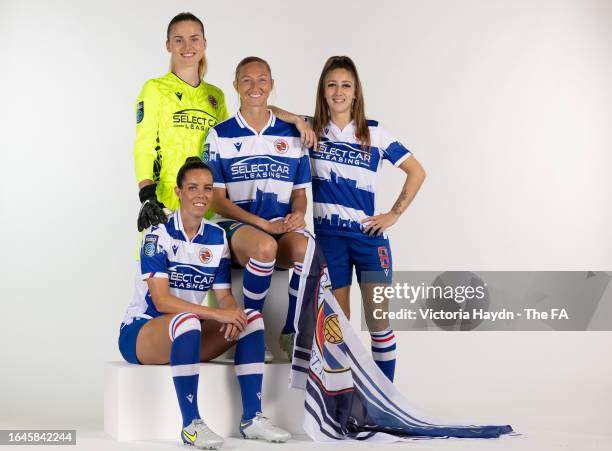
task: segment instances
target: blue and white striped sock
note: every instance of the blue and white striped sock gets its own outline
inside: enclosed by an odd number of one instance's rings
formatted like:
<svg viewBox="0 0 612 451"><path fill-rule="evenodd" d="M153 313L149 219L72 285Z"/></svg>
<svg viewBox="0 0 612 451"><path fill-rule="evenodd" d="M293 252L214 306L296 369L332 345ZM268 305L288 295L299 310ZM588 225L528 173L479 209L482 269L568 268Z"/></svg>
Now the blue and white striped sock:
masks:
<svg viewBox="0 0 612 451"><path fill-rule="evenodd" d="M294 320L297 298L297 293L299 286L299 282L302 272L302 262L294 262L293 274L290 280L288 294L288 310L285 324L281 333L284 334L295 333Z"/></svg>
<svg viewBox="0 0 612 451"><path fill-rule="evenodd" d="M176 315L169 324L169 334L171 342L170 364L179 405L183 420L183 427L187 426L195 419L200 419L197 401L197 394L199 374L201 326L198 316L192 313L186 312Z"/></svg>
<svg viewBox="0 0 612 451"><path fill-rule="evenodd" d="M240 387L243 406L243 421L252 419L257 413L262 411L261 404L261 395L264 364L264 324L262 316L259 311L250 309L244 309L247 316L247 326L240 335L236 346L235 355L235 370Z"/></svg>
<svg viewBox="0 0 612 451"><path fill-rule="evenodd" d="M395 369L396 357L396 339L393 330L389 328L376 332L370 332L371 338L371 348L374 361L392 383L393 382Z"/></svg>
<svg viewBox="0 0 612 451"><path fill-rule="evenodd" d="M250 258L244 270L243 283L243 287L244 303L245 309L254 309L261 312L263 308L264 302L269 289L274 268L275 260L268 262L260 262L252 258Z"/></svg>

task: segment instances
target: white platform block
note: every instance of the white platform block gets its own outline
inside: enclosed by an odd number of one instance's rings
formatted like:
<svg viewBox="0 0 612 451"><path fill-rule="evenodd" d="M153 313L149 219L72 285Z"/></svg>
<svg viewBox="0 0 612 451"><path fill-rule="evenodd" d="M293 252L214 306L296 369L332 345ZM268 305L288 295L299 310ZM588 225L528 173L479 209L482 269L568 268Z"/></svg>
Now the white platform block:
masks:
<svg viewBox="0 0 612 451"><path fill-rule="evenodd" d="M107 362L105 368L105 388L104 429L107 434L119 441L142 440L175 440L180 437L181 423L181 416L176 397L169 365L156 366L152 365L146 366L135 365L123 362ZM239 388L232 361L201 363L198 396L198 404L201 415L212 429L223 437L239 436L239 422L242 410ZM302 426L303 417L304 391L288 388L289 363L265 364L263 395L262 401L264 413L276 424L294 434L304 434Z"/></svg>

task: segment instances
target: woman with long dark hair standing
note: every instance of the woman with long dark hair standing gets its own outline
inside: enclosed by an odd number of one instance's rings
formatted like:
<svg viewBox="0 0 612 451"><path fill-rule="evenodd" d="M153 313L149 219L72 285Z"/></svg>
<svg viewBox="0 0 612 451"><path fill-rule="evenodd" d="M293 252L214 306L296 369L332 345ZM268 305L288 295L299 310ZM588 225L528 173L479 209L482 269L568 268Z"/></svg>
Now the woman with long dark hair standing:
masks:
<svg viewBox="0 0 612 451"><path fill-rule="evenodd" d="M373 315L374 307L388 311L388 300L375 304L372 295L374 286L391 284L392 261L391 250L386 230L393 225L412 202L425 178L425 171L409 150L405 147L376 121L366 119L362 85L354 62L347 56L337 56L327 59L318 82L314 128L319 144L311 153L314 226L315 233L326 257L334 294L347 317L350 316L350 288L354 266L361 289L366 320L371 336L373 358L391 382L394 376L396 349L396 340L387 318L375 319ZM384 159L405 172L406 179L397 199L390 211L382 213L377 209L377 178ZM362 272L367 272L371 278L362 281Z"/></svg>

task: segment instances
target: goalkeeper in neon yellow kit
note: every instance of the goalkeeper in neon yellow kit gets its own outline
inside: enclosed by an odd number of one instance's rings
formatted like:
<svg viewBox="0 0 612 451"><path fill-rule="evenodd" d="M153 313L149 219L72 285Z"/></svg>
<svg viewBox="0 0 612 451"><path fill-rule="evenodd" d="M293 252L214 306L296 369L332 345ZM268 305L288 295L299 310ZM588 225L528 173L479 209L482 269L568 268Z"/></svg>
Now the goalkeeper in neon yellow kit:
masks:
<svg viewBox="0 0 612 451"><path fill-rule="evenodd" d="M189 156L203 157L203 146L209 129L228 118L224 95L220 89L202 80L207 66L205 53L206 41L202 22L191 13L181 13L172 19L168 27L166 46L171 56L171 71L163 76L146 82L137 100L136 109L137 122L136 141L134 148L135 168L141 204L138 220L138 231L167 220L162 208L177 209L179 205L174 189L178 170Z"/></svg>

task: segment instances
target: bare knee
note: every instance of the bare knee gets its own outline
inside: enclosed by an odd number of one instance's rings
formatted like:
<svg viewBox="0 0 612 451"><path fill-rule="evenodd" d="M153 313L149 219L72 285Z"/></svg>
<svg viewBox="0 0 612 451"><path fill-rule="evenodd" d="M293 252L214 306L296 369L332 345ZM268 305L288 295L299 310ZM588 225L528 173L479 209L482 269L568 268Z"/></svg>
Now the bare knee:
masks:
<svg viewBox="0 0 612 451"><path fill-rule="evenodd" d="M374 301L374 289L381 287L380 285L368 284L360 285L362 296L362 301L366 323L370 332L377 332L385 330L390 327L389 318L385 315L376 314L378 312L389 312L389 303L388 299L383 297L381 300Z"/></svg>
<svg viewBox="0 0 612 451"><path fill-rule="evenodd" d="M304 236L300 236L300 239L294 240L292 249L293 253L292 257L294 262L303 262L306 252L308 244L308 240Z"/></svg>
<svg viewBox="0 0 612 451"><path fill-rule="evenodd" d="M346 317L350 320L350 286L347 286L334 290L333 293L336 298Z"/></svg>
<svg viewBox="0 0 612 451"><path fill-rule="evenodd" d="M267 235L262 235L254 244L254 251L252 257L258 260L265 262L270 262L276 258L277 250L277 243L271 236Z"/></svg>
<svg viewBox="0 0 612 451"><path fill-rule="evenodd" d="M282 237L279 243L279 248L277 252L277 261L279 265L288 269L294 266L295 262L303 262L304 260L308 244L308 239L303 235L295 232L291 232Z"/></svg>

